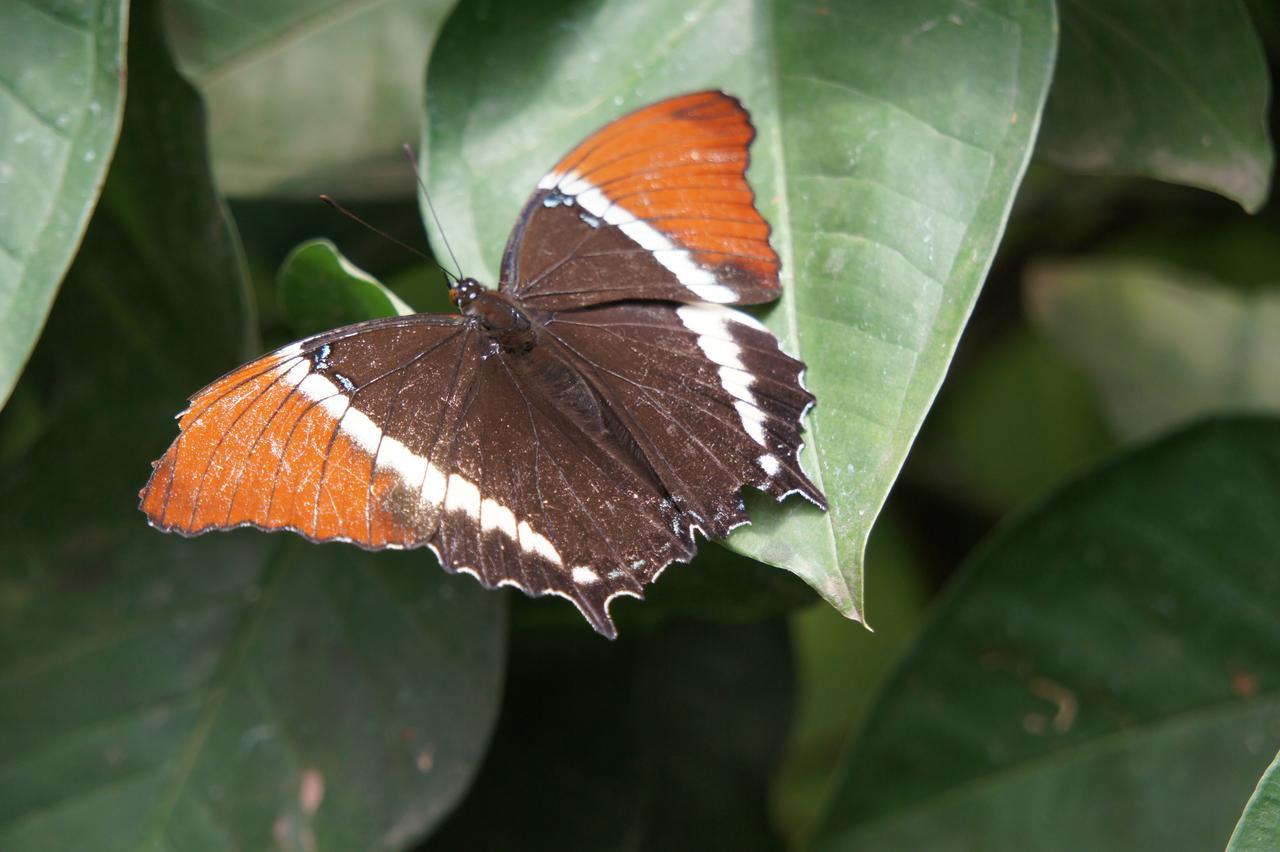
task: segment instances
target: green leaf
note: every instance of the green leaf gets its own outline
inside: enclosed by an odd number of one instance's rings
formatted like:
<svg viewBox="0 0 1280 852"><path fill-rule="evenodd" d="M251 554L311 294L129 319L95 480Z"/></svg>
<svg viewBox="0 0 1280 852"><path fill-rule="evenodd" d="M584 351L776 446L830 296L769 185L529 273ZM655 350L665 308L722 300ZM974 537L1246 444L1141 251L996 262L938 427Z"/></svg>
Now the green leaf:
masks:
<svg viewBox="0 0 1280 852"><path fill-rule="evenodd" d="M954 373L942 390L903 475L963 500L966 504L995 518L1037 496L1072 472L1099 458L1114 445L1090 381L1041 336L1020 327L996 340Z"/></svg>
<svg viewBox="0 0 1280 852"><path fill-rule="evenodd" d="M446 814L466 790L494 722L501 685L503 641L501 601L467 579L444 576L423 553L373 554L244 532L188 541L149 530L129 499L146 469L145 455L133 449L109 467L93 462L126 445L152 407L133 407L104 425L102 438L72 453L81 424L54 433L0 493L7 506L30 506L6 515L7 566L0 578L0 846L8 850L138 848L403 848ZM60 483L73 476L90 477L76 519L47 520Z"/></svg>
<svg viewBox="0 0 1280 852"><path fill-rule="evenodd" d="M0 533L6 545L0 565L0 848L7 850L171 848L402 849L445 815L462 795L479 761L496 715L504 657L503 602L465 578L448 578L422 552L372 555L348 546L310 546L293 537L239 531L190 540L150 530L135 506L148 465L174 436L172 416L184 396L235 363L245 335L233 326L219 346L201 345L244 307L239 247L211 188L197 100L167 65L149 3L143 2L131 21L130 92L121 150L82 249L19 391L48 425L24 455L0 467ZM183 216L151 195L158 186L182 186ZM152 137L165 142L160 153L144 147ZM191 318L206 318L202 335Z"/></svg>
<svg viewBox="0 0 1280 852"><path fill-rule="evenodd" d="M778 621L747 625L671 624L651 636L627 632L609 645L579 634L516 633L505 709L488 758L467 800L423 848L431 852L483 849L628 851L688 849L781 850L781 846L766 817L766 793L783 744L791 706L791 663L785 625Z"/></svg>
<svg viewBox="0 0 1280 852"><path fill-rule="evenodd" d="M294 334L303 337L361 321L382 317L415 313L412 308L373 277L353 264L339 252L334 244L326 240L312 240L298 246L286 259L278 275L279 302L287 323Z"/></svg>
<svg viewBox="0 0 1280 852"><path fill-rule="evenodd" d="M55 294L81 240L99 194L120 128L123 97L125 24L128 0L102 0L73 4L42 0L0 4L0 198L0 392L0 407L9 396L43 326Z"/></svg>
<svg viewBox="0 0 1280 852"><path fill-rule="evenodd" d="M347 199L413 195L415 179L400 147L418 136L426 58L452 0L286 0L269 3L241 0L213 4L196 0L172 0L169 5L171 26L182 68L195 80L209 103L215 169L220 186L229 194L306 197L324 191Z"/></svg>
<svg viewBox="0 0 1280 852"><path fill-rule="evenodd" d="M1222 846L1249 791L1280 742L1280 542L1274 521L1280 508L1280 420L1245 419L1204 424L1127 455L1071 485L992 540L974 556L882 696L850 757L816 849L932 849L1204 849Z"/></svg>
<svg viewBox="0 0 1280 852"><path fill-rule="evenodd" d="M790 618L796 669L796 706L785 757L772 786L772 804L777 823L794 849L813 831L844 750L861 727L875 695L922 618L926 597L923 572L910 529L889 507L878 523L868 545L867 564L877 602L874 633L863 629L824 606L811 607Z"/></svg>
<svg viewBox="0 0 1280 852"><path fill-rule="evenodd" d="M1267 130L1270 79L1260 41L1240 0L1206 3L1195 0L1062 0L1061 5L1061 51L1041 141L1041 153L1063 167L1088 172L1140 175L1211 190L1235 200L1252 213L1260 208L1267 196L1275 157Z"/></svg>
<svg viewBox="0 0 1280 852"><path fill-rule="evenodd" d="M1059 349L1088 373L1100 396L1106 416L1118 434L1130 438L1153 434L1206 414L1235 410L1280 411L1280 375L1274 367L1280 360L1280 291L1274 287L1237 288L1171 267L1138 260L1093 260L1040 265L1029 272L1026 293L1030 316Z"/></svg>
<svg viewBox="0 0 1280 852"><path fill-rule="evenodd" d="M1249 800L1227 846L1227 852L1268 852L1280 846L1280 754L1266 770Z"/></svg>
<svg viewBox="0 0 1280 852"><path fill-rule="evenodd" d="M759 131L750 176L782 259L785 296L764 318L790 351L808 362L807 383L819 400L808 421L810 447L803 462L830 499L829 515L805 506L752 501L754 525L734 533L730 547L800 575L847 616L862 613L861 561L866 537L946 370L999 238L1037 126L1054 54L1054 17L1050 3L991 2L971 4L924 0L905 6L871 1L812 5L746 0L638 3L616 0L557 6L499 0L462 3L448 21L430 63L426 152L429 187L463 270L494 283L500 252L517 211L542 174L574 144L611 118L667 95L718 86L744 100Z"/></svg>
<svg viewBox="0 0 1280 852"><path fill-rule="evenodd" d="M241 244L229 230L227 210L210 182L204 108L193 88L176 73L163 42L154 0L139 0L130 22L130 102L101 206L106 209L117 238L135 248L130 263L145 265L154 280L153 292L140 304L117 298L111 306L117 320L135 325L147 313L165 313L165 322L174 324L188 361L197 366L205 379L240 363L258 351L256 327ZM148 343L154 358L170 361L172 354L156 353L155 334ZM97 288L113 286L106 267L96 283Z"/></svg>

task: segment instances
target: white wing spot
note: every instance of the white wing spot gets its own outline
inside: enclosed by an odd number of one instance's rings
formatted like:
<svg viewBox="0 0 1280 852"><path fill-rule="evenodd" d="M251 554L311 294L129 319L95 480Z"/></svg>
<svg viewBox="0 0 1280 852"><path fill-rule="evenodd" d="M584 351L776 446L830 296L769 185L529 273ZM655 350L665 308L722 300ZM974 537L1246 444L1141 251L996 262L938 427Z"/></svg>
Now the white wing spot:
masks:
<svg viewBox="0 0 1280 852"><path fill-rule="evenodd" d="M763 426L765 418L763 412L752 404L742 400L736 400L733 406L738 413L747 434L761 446L767 446L766 438Z"/></svg>
<svg viewBox="0 0 1280 852"><path fill-rule="evenodd" d="M291 387L295 387L299 385L310 371L310 364L308 360L304 358L299 360L289 368L280 380L282 385Z"/></svg>
<svg viewBox="0 0 1280 852"><path fill-rule="evenodd" d="M487 530L497 529L513 541L518 539L517 523L513 512L506 506L490 498L485 498L481 504L480 520L482 529Z"/></svg>
<svg viewBox="0 0 1280 852"><path fill-rule="evenodd" d="M406 483L411 483L415 488L427 478L428 470L433 467L425 458L412 452L401 442L393 438L384 436L375 463L375 470L390 470Z"/></svg>
<svg viewBox="0 0 1280 852"><path fill-rule="evenodd" d="M686 326L697 332L729 339L733 339L727 323L737 323L759 331L768 332L767 328L752 316L740 310L721 305L705 304L692 304L680 307L677 312Z"/></svg>
<svg viewBox="0 0 1280 852"><path fill-rule="evenodd" d="M572 578L574 582L580 585L587 585L599 582L600 578L594 570L586 566L575 566L572 570Z"/></svg>
<svg viewBox="0 0 1280 852"><path fill-rule="evenodd" d="M445 501L445 511L461 511L476 521L481 519L481 502L479 490L475 484L468 479L456 473L449 475Z"/></svg>
<svg viewBox="0 0 1280 852"><path fill-rule="evenodd" d="M286 359L298 356L302 354L303 346L303 341L297 341L277 350L276 355L281 359Z"/></svg>
<svg viewBox="0 0 1280 852"><path fill-rule="evenodd" d="M776 476L780 469L780 463L778 458L774 455L770 453L759 455L758 462L761 467L769 477Z"/></svg>
<svg viewBox="0 0 1280 852"><path fill-rule="evenodd" d="M422 484L422 501L431 504L440 504L445 498L447 487L447 481L443 472L433 464L428 464L427 474Z"/></svg>
<svg viewBox="0 0 1280 852"><path fill-rule="evenodd" d="M562 560L558 551L550 541L540 533L534 531L527 521L521 520L517 527L517 539L521 548L531 553L535 553L558 565L562 565Z"/></svg>
<svg viewBox="0 0 1280 852"><path fill-rule="evenodd" d="M367 417L364 413L353 407L348 407L344 413L338 427L366 452L371 454L377 451L382 434L382 430Z"/></svg>
<svg viewBox="0 0 1280 852"><path fill-rule="evenodd" d="M698 337L698 345L711 360L722 366L739 369L745 369L741 360L741 348L733 341L704 334Z"/></svg>
<svg viewBox="0 0 1280 852"><path fill-rule="evenodd" d="M718 371L721 384L724 389L736 398L756 405L757 401L750 389L754 381L754 376L744 370L731 367L721 366Z"/></svg>

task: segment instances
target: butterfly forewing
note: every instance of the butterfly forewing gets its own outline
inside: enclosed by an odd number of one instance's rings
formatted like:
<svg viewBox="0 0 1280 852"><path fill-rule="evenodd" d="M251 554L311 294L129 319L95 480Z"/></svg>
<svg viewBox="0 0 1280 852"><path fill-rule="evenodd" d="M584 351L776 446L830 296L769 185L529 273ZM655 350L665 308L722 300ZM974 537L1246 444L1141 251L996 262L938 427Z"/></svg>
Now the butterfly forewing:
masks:
<svg viewBox="0 0 1280 852"><path fill-rule="evenodd" d="M771 301L778 296L778 259L769 243L769 227L754 207L753 194L745 176L754 128L739 101L720 92L702 92L662 101L617 120L579 145L548 173L522 211L504 256L501 285L524 303L547 311L627 299L655 299L681 302L754 303Z"/></svg>
<svg viewBox="0 0 1280 852"><path fill-rule="evenodd" d="M284 348L236 370L196 394L179 421L181 433L158 463L142 495L141 507L156 527L190 534L247 525L269 530L290 529L317 540L345 539L368 547L411 546L427 542L441 495L441 468L432 461L450 450L449 420L472 385L479 356L480 338L457 317L418 315L380 320L330 332Z"/></svg>

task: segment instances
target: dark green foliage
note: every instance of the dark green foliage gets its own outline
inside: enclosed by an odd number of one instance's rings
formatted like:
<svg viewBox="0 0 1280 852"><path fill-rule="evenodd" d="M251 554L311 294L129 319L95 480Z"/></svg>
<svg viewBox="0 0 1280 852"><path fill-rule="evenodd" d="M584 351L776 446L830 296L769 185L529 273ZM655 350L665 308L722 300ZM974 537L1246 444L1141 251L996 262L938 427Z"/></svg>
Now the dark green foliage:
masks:
<svg viewBox="0 0 1280 852"><path fill-rule="evenodd" d="M0 5L0 400L0 678L0 849L1205 849L1262 850L1275 846L1280 614L1280 288L1267 109L1280 25L1268 4L1123 1L656 0L387 0L381 3L20 0ZM190 393L265 348L337 325L408 310L450 310L441 271L315 201L330 192L394 238L421 247L423 216L400 144L412 141L462 270L489 282L516 210L547 166L607 119L663 96L711 85L743 98L757 126L750 177L784 266L784 299L756 312L809 367L808 467L830 496L831 512L748 497L754 524L667 571L644 600L618 604L619 641L600 640L567 603L490 591L440 571L427 551L376 554L247 530L186 540L149 529L135 499Z"/></svg>

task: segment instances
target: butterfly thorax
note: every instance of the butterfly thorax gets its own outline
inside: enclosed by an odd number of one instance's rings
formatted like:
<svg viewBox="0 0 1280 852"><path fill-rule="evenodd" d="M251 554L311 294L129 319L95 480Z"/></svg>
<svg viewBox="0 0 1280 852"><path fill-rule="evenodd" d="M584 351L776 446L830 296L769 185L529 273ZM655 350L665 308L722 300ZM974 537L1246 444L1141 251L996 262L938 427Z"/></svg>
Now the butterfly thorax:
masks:
<svg viewBox="0 0 1280 852"><path fill-rule="evenodd" d="M462 313L480 325L497 345L510 355L530 352L537 342L539 325L522 307L504 294L485 288L474 279L464 278L451 291L451 297Z"/></svg>

